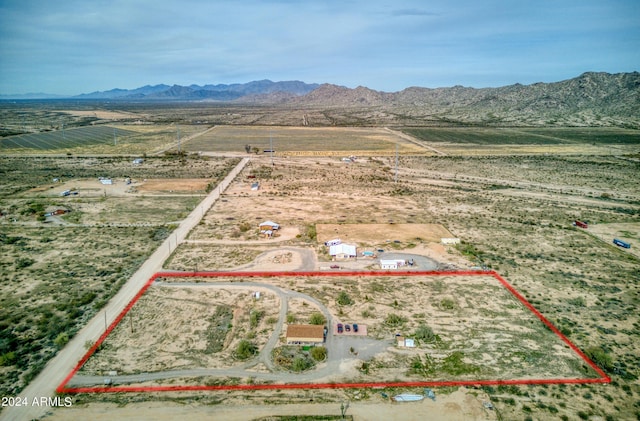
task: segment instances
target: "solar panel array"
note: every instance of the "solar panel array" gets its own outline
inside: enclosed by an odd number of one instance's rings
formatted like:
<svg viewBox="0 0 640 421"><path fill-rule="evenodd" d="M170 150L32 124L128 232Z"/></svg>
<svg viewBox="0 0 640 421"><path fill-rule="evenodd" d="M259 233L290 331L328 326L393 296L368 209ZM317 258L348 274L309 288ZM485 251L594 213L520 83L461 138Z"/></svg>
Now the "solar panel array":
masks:
<svg viewBox="0 0 640 421"><path fill-rule="evenodd" d="M136 134L136 132L124 129L119 129L109 126L89 126L85 127L30 134L26 134L8 137L0 140L1 149L35 149L44 150L67 149L83 146L105 144L114 144L116 140Z"/></svg>

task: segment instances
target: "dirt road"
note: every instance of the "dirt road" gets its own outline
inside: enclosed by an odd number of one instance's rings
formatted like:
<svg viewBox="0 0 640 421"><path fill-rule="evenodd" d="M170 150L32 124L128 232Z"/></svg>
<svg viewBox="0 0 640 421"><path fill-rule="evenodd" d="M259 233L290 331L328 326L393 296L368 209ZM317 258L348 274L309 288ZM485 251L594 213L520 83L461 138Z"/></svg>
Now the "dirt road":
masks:
<svg viewBox="0 0 640 421"><path fill-rule="evenodd" d="M285 405L257 405L249 403L243 403L239 405L190 405L186 406L182 403L154 402L143 402L120 406L114 403L105 404L99 403L92 404L92 420L97 421L120 419L140 419L140 414L144 414L145 418L164 421L179 419L183 421L202 420L248 421L275 415L310 415L323 416L340 414L340 402L324 403L301 403ZM489 400L484 392L475 390L471 391L461 388L449 395L437 394L435 402L428 399L418 402L394 403L379 396L363 401L351 401L345 414L352 415L357 421L374 420L401 420L405 421L432 420L455 421L486 421L500 419L496 411L485 408L482 403ZM86 412L82 407L60 410L47 420L87 420Z"/></svg>
<svg viewBox="0 0 640 421"><path fill-rule="evenodd" d="M26 397L28 402L54 396L57 387L80 360L86 351L85 344L89 341L95 342L105 330L106 326L111 323L126 306L153 274L161 270L164 262L175 248L200 221L205 214L250 160L245 157L210 194L181 222L179 226L138 269L121 289L97 315L79 332L73 338L45 367L41 372L21 393L19 397ZM46 405L42 406L27 405L5 408L0 415L0 420L29 420L43 416L50 407Z"/></svg>

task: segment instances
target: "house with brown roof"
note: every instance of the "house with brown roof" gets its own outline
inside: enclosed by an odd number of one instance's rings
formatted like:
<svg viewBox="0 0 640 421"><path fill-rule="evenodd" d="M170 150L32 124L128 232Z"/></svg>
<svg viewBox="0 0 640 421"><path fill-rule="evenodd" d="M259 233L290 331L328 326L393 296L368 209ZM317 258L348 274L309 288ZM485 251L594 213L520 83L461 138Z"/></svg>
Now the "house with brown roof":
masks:
<svg viewBox="0 0 640 421"><path fill-rule="evenodd" d="M294 324L287 325L286 338L287 344L302 344L306 345L313 344L323 344L325 337L325 330L324 326L320 325Z"/></svg>

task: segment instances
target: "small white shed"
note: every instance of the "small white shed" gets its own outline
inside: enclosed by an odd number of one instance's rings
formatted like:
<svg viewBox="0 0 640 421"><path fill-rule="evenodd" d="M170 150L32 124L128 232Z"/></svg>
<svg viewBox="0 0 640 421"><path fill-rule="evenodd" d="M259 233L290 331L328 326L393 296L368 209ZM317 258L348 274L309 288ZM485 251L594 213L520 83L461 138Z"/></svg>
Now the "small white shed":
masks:
<svg viewBox="0 0 640 421"><path fill-rule="evenodd" d="M398 269L398 261L396 260L389 260L381 259L380 262L381 269Z"/></svg>

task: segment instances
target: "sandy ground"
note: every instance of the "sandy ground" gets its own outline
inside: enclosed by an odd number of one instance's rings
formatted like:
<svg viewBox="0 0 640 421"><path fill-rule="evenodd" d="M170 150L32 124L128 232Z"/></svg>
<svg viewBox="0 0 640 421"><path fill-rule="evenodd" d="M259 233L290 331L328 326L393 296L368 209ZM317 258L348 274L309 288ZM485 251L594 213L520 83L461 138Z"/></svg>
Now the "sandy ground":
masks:
<svg viewBox="0 0 640 421"><path fill-rule="evenodd" d="M121 111L116 111L94 110L89 111L79 110L60 110L59 112L63 112L74 116L85 117L94 117L99 119L110 120L115 120L137 118L142 118L144 115Z"/></svg>
<svg viewBox="0 0 640 421"><path fill-rule="evenodd" d="M613 239L616 238L631 244L631 248L629 249L618 247L620 251L632 254L640 258L640 223L612 223L610 224L593 224L586 230L584 232L594 236L607 243L612 244Z"/></svg>
<svg viewBox="0 0 640 421"><path fill-rule="evenodd" d="M206 187L210 180L206 179L148 179L136 187L138 192L156 192L160 191L177 192L201 192L205 191Z"/></svg>
<svg viewBox="0 0 640 421"><path fill-rule="evenodd" d="M181 193L204 194L210 179L151 179L137 180L133 179L130 184L127 184L125 179L119 178L112 179L113 184L102 184L99 179L79 179L63 180L63 182L40 186L30 190L26 193L36 193L47 192L52 196L60 196L63 191L68 190L75 192L82 197L113 196L129 196L137 194L160 193Z"/></svg>
<svg viewBox="0 0 640 421"><path fill-rule="evenodd" d="M344 242L356 242L373 243L384 241L394 240L411 242L419 238L423 241L440 242L441 238L450 238L454 236L444 227L438 224L398 224L391 223L387 224L317 224L316 227L318 241L322 243L338 237Z"/></svg>
<svg viewBox="0 0 640 421"><path fill-rule="evenodd" d="M145 419L164 420L180 419L184 421L210 419L230 421L244 421L272 415L340 415L340 402L319 404L261 405L228 405L200 406L193 404L186 407L180 404L160 402L130 404L123 406L99 403L91 404L91 419L97 421L118 419L123 420L140 419L140 414L144 413ZM496 412L485 408L482 403L488 401L484 393L461 388L449 395L437 395L435 402L428 399L418 402L397 403L388 401L381 401L381 397L373 398L367 401L350 402L346 415L352 415L356 421L383 420L415 421L430 420L457 421L481 421L498 419ZM88 420L86 409L79 406L68 408L57 408L46 420Z"/></svg>

